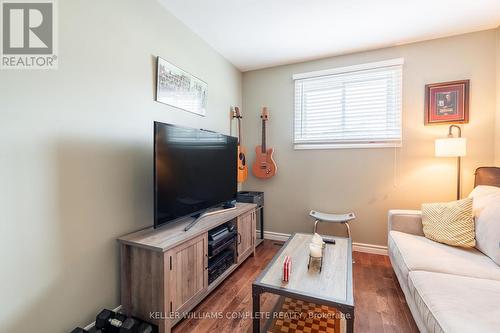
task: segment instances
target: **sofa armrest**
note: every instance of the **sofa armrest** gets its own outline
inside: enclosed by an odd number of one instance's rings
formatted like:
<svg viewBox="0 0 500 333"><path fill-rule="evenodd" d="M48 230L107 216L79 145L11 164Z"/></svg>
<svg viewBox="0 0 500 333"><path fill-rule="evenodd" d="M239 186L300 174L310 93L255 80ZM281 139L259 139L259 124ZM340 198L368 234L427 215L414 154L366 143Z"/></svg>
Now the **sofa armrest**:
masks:
<svg viewBox="0 0 500 333"><path fill-rule="evenodd" d="M423 229L421 213L420 211L408 210L390 210L388 214L388 231L398 231L421 236L424 236Z"/></svg>

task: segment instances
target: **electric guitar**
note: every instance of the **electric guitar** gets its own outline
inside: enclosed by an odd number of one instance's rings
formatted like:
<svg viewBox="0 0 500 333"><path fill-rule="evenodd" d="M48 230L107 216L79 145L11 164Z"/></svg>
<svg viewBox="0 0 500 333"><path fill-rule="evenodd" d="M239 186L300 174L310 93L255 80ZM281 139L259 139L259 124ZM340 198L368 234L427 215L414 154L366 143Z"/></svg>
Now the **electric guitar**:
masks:
<svg viewBox="0 0 500 333"><path fill-rule="evenodd" d="M232 114L232 116L238 120L238 153L237 151L238 156L237 181L241 183L245 182L248 176L248 167L246 161L246 148L242 146L242 139L241 122L242 116L240 112L239 107L234 107Z"/></svg>
<svg viewBox="0 0 500 333"><path fill-rule="evenodd" d="M255 176L259 178L266 179L273 177L277 171L277 167L272 155L274 150L266 147L266 123L269 119L269 113L266 107L263 107L261 116L262 122L262 144L255 149L256 153L256 159L253 165L252 169Z"/></svg>

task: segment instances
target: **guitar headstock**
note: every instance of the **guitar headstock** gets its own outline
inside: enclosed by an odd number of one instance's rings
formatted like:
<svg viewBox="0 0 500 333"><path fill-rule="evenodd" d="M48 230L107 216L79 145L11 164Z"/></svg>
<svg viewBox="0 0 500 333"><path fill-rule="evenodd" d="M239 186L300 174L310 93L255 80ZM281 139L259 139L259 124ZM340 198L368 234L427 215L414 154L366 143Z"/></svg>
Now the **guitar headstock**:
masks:
<svg viewBox="0 0 500 333"><path fill-rule="evenodd" d="M239 107L236 106L231 108L231 112L232 118L236 118L239 119L243 118L241 113Z"/></svg>
<svg viewBox="0 0 500 333"><path fill-rule="evenodd" d="M234 107L234 110L235 118L241 119L242 117L239 107L235 106L237 107Z"/></svg>
<svg viewBox="0 0 500 333"><path fill-rule="evenodd" d="M263 107L262 109L261 118L264 122L265 121L269 120L269 113L267 109L267 107Z"/></svg>

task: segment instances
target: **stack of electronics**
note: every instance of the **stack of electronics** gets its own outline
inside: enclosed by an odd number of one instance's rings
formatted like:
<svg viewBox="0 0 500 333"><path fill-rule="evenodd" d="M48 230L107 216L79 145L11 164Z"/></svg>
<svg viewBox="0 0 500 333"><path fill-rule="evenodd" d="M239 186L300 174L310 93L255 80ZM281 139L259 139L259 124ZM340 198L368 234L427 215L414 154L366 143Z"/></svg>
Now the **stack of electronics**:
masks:
<svg viewBox="0 0 500 333"><path fill-rule="evenodd" d="M208 282L209 284L216 280L220 276L232 265L235 263L236 253L236 249L237 231L235 225L235 221L230 221L222 225L209 231L208 236L208 254L209 258L208 265Z"/></svg>
<svg viewBox="0 0 500 333"><path fill-rule="evenodd" d="M88 330L79 327L74 329L71 333L154 333L158 332L157 327L148 323L135 318L129 317L123 314L114 312L110 310L104 309L96 317L95 326Z"/></svg>

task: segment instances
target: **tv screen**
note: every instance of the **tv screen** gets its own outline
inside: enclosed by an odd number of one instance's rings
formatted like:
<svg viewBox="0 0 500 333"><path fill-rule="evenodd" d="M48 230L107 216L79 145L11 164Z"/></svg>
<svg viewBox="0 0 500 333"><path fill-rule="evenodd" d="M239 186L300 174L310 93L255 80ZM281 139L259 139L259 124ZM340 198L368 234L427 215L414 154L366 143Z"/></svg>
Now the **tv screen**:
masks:
<svg viewBox="0 0 500 333"><path fill-rule="evenodd" d="M234 199L237 191L237 138L205 130L180 127L169 124L154 122L154 173L155 203L154 228L184 216L193 215L206 209Z"/></svg>

